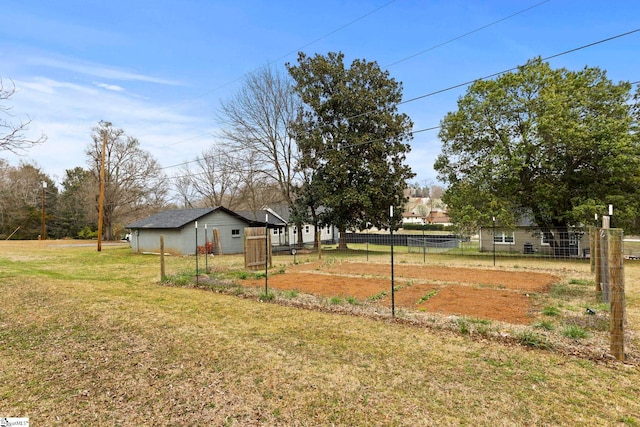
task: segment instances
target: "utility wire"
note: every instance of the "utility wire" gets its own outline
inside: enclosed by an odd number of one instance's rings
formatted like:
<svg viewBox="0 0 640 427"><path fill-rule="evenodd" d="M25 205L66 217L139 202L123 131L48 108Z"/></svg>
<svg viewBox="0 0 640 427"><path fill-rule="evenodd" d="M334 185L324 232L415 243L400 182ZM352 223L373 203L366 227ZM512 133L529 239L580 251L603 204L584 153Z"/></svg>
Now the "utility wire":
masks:
<svg viewBox="0 0 640 427"><path fill-rule="evenodd" d="M403 105L413 102L458 88L471 84L475 82L489 79L518 69L522 66L517 66L488 75L451 86L406 100L398 103L397 105ZM549 56L540 59L544 61L562 56L571 53L591 47L639 32L640 32L640 28L638 28L633 30L587 44ZM346 118L347 120L367 115L377 110L371 110L366 112Z"/></svg>
<svg viewBox="0 0 640 427"><path fill-rule="evenodd" d="M236 82L248 75L250 75L287 57L330 36L394 3L397 0L392 0L369 12L333 30L318 38L267 63L267 65L259 67L237 78L218 87L205 92L192 99L175 104L175 106L184 104L200 98L208 94L223 88ZM396 61L387 65L382 68L388 68L453 42L483 30L547 3L552 0L545 0L495 21L477 28L458 36ZM206 136L208 134L202 134L167 145L168 146L176 145L202 136Z"/></svg>
<svg viewBox="0 0 640 427"><path fill-rule="evenodd" d="M340 31L377 12L397 1L396 0L392 0L372 10L345 24L307 43L302 46L283 55L274 60L268 62L267 65L258 67L253 70L242 75L228 82L204 92L194 97L177 103L167 109L176 107L187 104L203 97L209 94L231 85L242 79L246 76L250 75L287 57ZM173 143L163 146L167 147L175 145L205 136L210 134L208 133L198 135Z"/></svg>
<svg viewBox="0 0 640 427"><path fill-rule="evenodd" d="M213 132L207 132L187 138L162 146L164 148L176 145L190 141L196 139L207 136L213 136Z"/></svg>
<svg viewBox="0 0 640 427"><path fill-rule="evenodd" d="M397 0L392 0L384 4L333 30L307 43L302 46L283 55L274 60L268 62L267 65L258 67L228 82L204 92L196 96L173 105L174 107L186 104L201 98L209 94L233 84L249 75L250 75L260 70L273 64L278 61L326 38L354 24L367 17L392 4Z"/></svg>
<svg viewBox="0 0 640 427"><path fill-rule="evenodd" d="M463 34L450 39L421 51L396 61L389 64L384 67L385 69L403 62L448 44L483 30L504 21L523 13L542 5L552 0L545 0L526 8L521 10L510 15L475 29Z"/></svg>
<svg viewBox="0 0 640 427"><path fill-rule="evenodd" d="M365 18L394 3L397 0L392 0L369 12L355 19L320 37L304 45L297 49L291 51L268 63L271 65L276 62L300 51L305 48L322 40Z"/></svg>
<svg viewBox="0 0 640 427"><path fill-rule="evenodd" d="M522 66L517 66L509 69L498 72L446 88L400 102L398 105L402 105L441 93L455 89L479 81L485 80L514 71ZM540 59L544 61L555 58L600 44L639 32L640 32L640 28L638 28L633 30L594 42L584 45L549 56ZM370 111L362 114L368 114L373 111Z"/></svg>
<svg viewBox="0 0 640 427"><path fill-rule="evenodd" d="M477 81L486 80L516 70L522 66L516 66L511 68L472 80L451 86L400 102L398 105L402 105L452 90L464 86L471 84ZM571 49L552 55L542 58L543 61L555 58L613 40L639 32L640 28L633 30L600 40ZM353 146L369 144L384 139L377 139L341 146L345 148ZM434 126L409 132L407 135L438 129L441 126ZM166 167L160 169L167 169L203 160L207 157L205 157ZM372 110L345 118L345 121L367 115L378 110ZM639 80L630 84L635 84L640 83ZM332 149L327 149L320 152L328 151Z"/></svg>

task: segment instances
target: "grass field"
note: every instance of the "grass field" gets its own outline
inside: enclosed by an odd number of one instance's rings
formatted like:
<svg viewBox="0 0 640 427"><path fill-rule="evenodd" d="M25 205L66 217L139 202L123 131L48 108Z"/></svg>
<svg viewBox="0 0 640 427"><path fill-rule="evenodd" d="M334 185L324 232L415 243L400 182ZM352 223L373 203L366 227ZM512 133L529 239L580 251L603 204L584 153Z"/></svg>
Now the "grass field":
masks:
<svg viewBox="0 0 640 427"><path fill-rule="evenodd" d="M104 246L99 254L94 246L70 246L63 242L4 242L0 242L0 417L29 417L32 425L138 426L143 425L299 426L538 425L640 425L640 368L635 364L614 362L606 358L596 360L489 339L482 336L365 316L355 316L261 302L259 298L238 296L160 284L158 257L133 254L127 246ZM640 263L625 265L628 325L634 343L640 324ZM569 277L588 276L588 265L538 261L533 266L516 259L507 268L545 269ZM194 269L193 258L167 257L167 272L173 274ZM216 268L237 267L238 257L216 257ZM450 265L470 261L444 257L433 261ZM490 265L491 260L472 258L473 266ZM276 260L276 264L291 262L291 256Z"/></svg>

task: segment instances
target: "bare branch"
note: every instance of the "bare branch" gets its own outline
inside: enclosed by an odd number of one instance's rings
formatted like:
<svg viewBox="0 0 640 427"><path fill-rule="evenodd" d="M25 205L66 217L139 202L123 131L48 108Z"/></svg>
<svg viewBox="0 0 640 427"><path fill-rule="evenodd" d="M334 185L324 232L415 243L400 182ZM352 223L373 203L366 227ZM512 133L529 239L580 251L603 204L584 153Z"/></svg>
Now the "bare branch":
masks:
<svg viewBox="0 0 640 427"><path fill-rule="evenodd" d="M298 151L295 140L291 138L290 126L299 108L299 99L293 91L289 79L283 74L266 67L260 71L247 77L241 89L228 101L221 104L219 118L226 126L222 133L222 137L243 158L250 159L257 169L250 170L252 175L259 174L279 187L283 199L290 205L294 199L293 188L297 178L296 173L298 161L297 155Z"/></svg>
<svg viewBox="0 0 640 427"><path fill-rule="evenodd" d="M6 150L18 155L24 154L25 151L34 145L44 143L47 138L43 135L36 139L32 139L26 136L28 128L32 121L29 117L24 121L11 121L15 116L11 113L12 107L5 105L5 101L8 101L16 92L15 84L11 80L11 85L7 88L0 77L0 151Z"/></svg>

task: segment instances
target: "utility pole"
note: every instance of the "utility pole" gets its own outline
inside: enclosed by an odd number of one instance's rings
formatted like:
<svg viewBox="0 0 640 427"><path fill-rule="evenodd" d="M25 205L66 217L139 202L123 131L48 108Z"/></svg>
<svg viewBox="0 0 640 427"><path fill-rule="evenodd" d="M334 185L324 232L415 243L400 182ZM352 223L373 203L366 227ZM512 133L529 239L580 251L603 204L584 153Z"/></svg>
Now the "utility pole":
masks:
<svg viewBox="0 0 640 427"><path fill-rule="evenodd" d="M105 155L106 147L107 135L106 131L103 131L103 142L101 156L100 184L99 195L98 237L98 238L97 251L101 253L102 241L103 215L104 207L105 178Z"/></svg>

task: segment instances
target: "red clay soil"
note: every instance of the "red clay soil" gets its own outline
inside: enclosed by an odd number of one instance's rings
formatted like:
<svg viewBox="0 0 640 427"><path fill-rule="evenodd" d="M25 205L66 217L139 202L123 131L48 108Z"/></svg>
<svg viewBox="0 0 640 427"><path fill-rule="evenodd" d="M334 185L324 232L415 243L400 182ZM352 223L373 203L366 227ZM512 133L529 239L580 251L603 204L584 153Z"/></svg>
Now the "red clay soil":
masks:
<svg viewBox="0 0 640 427"><path fill-rule="evenodd" d="M506 290L483 288L477 288L456 285L448 286L437 289L423 285L419 285L415 288L402 289L396 295L396 305L403 307L407 307L414 303L413 307L423 311L445 314L453 314L476 318L497 320L515 324L530 324L534 318L531 301L527 294ZM436 295L419 304L415 303L434 290L438 291Z"/></svg>
<svg viewBox="0 0 640 427"><path fill-rule="evenodd" d="M551 284L558 281L558 277L545 273L496 270L438 266L401 264L394 266L394 276L403 278L425 280L434 283L485 285L494 287L533 292L547 292ZM318 272L343 275L363 275L375 277L390 277L390 265L380 264L353 263L346 262L327 265L320 263L301 264L289 267L287 271L306 272Z"/></svg>
<svg viewBox="0 0 640 427"><path fill-rule="evenodd" d="M535 292L546 292L558 278L550 274L520 271L509 271L433 266L399 265L394 267L395 301L396 308L401 308L503 321L516 324L529 324L533 320L531 300L529 294ZM296 290L300 292L328 297L352 297L362 300L386 292L385 296L377 302L390 308L390 266L381 264L347 263L326 265L321 263L312 263L288 267L287 273L270 275L268 283L270 288L281 290ZM250 286L262 286L265 280L250 280L243 283Z"/></svg>

